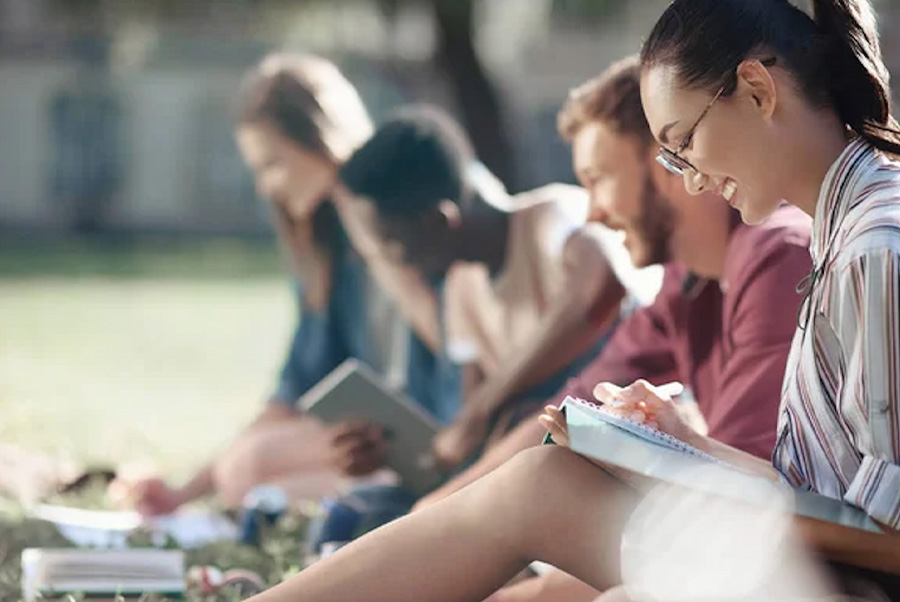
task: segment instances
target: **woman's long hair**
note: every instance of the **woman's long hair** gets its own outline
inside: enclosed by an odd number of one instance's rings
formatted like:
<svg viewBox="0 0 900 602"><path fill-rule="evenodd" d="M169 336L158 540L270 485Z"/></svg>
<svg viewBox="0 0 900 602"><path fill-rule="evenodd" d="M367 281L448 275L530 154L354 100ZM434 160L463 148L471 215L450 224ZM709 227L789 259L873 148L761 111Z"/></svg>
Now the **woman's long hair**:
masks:
<svg viewBox="0 0 900 602"><path fill-rule="evenodd" d="M288 140L338 166L342 165L372 133L372 124L358 92L333 63L317 56L279 53L268 55L246 77L243 83L237 111L237 122L242 125L264 123L275 128ZM327 202L319 205L312 217L313 240L318 251L330 252L340 221L333 205ZM299 273L299 266L310 261L299 255L304 252L295 241L295 229L293 219L285 209L275 205L275 222L279 241L294 271Z"/></svg>

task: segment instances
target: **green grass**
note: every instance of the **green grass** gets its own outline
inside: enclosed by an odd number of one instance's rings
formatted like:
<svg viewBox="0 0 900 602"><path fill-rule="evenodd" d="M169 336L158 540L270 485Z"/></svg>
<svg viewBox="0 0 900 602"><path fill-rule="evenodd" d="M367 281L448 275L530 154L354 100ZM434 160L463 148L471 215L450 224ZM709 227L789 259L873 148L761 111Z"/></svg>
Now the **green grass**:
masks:
<svg viewBox="0 0 900 602"><path fill-rule="evenodd" d="M294 516L285 516L275 525L262 532L262 542L259 547L244 545L232 542L220 542L185 551L185 563L187 567L198 565L211 565L223 570L238 568L251 571L260 576L266 584L273 585L298 572L305 565L301 545L305 524L304 519ZM32 520L6 512L0 512L0 602L18 602L21 598L21 572L19 560L23 549L30 547L71 547L50 523ZM184 598L190 602L234 602L238 599L237 592L224 587L213 595L204 595L189 589ZM148 533L137 531L130 537L129 547L147 547L151 538ZM162 602L163 598L152 595L145 595L140 600ZM79 601L79 597L71 596L71 602Z"/></svg>
<svg viewBox="0 0 900 602"><path fill-rule="evenodd" d="M149 461L174 478L183 478L255 413L271 389L295 319L291 290L272 244L225 241L148 241L126 243L0 243L0 441L47 451L88 463Z"/></svg>
<svg viewBox="0 0 900 602"><path fill-rule="evenodd" d="M272 241L163 239L31 241L5 238L0 244L0 440L88 465L116 465L136 462L154 466L176 482L186 478L258 411L274 380L295 321L295 300ZM261 550L226 542L189 552L187 563L251 569L272 584L299 566L302 522L288 520L267 538ZM24 547L67 545L51 525L25 519L14 505L0 499L0 602L11 602L19 599L19 554ZM227 591L217 598L230 599Z"/></svg>

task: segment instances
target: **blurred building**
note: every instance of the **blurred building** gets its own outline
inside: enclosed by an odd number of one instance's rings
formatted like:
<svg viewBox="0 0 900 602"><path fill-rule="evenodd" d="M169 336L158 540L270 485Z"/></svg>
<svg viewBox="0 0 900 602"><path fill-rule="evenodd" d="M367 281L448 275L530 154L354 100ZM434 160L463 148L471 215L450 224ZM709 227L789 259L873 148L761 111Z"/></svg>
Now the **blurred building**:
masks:
<svg viewBox="0 0 900 602"><path fill-rule="evenodd" d="M318 52L336 60L360 89L376 119L404 101L432 101L459 112L446 77L434 64L437 35L434 11L426 0L369 0L286 2L255 0L179 1L175 0L0 0L0 225L65 231L106 229L258 232L267 229L265 206L255 201L250 175L240 161L232 136L231 104L242 73L270 49ZM611 61L637 49L667 0L475 0L474 32L480 59L499 93L503 118L515 149L515 188L524 188L555 179L571 180L568 149L556 136L555 115L569 88L602 70ZM881 0L879 8L886 31L884 48L896 71L900 54L896 34L900 20L900 2Z"/></svg>

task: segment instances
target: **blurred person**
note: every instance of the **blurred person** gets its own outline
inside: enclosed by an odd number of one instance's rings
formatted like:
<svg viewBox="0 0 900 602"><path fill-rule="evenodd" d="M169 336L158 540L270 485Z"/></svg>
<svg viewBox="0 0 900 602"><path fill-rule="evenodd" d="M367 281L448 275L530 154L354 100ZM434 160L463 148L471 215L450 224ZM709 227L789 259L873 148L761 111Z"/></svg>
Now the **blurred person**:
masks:
<svg viewBox="0 0 900 602"><path fill-rule="evenodd" d="M813 264L784 377L775 449L770 463L696 431L683 422L670 399L644 380L623 388L604 382L593 389L599 401L618 404L620 412L640 412L663 431L752 474L856 506L885 527L885 542L895 542L900 522L899 476L900 424L897 305L900 276L900 132L889 108L887 80L872 8L867 0L815 0L811 17L786 0L675 0L661 16L642 49L641 98L664 165L680 176L694 203L721 195L751 224L781 213L785 198L814 219L811 246ZM622 526L635 509L637 494L622 478L561 446L527 450L489 475L439 503L382 527L256 598L257 602L349 600L363 592L370 601L429 599L434 602L482 599L533 559L543 559L603 591L621 584ZM845 551L829 529L806 528L800 532L804 544L827 558ZM861 554L842 558L861 568L832 565L829 575L836 579L866 571L873 559ZM900 599L897 575L869 572L863 576L878 583L890 599ZM540 419L563 444L568 438L562 414L550 408ZM772 292L766 305L754 309L763 332L785 298ZM822 588L811 582L808 597L822 599ZM759 583L758 600L776 583ZM715 600L736 594L726 588ZM742 259L752 263L758 253L749 253ZM805 592L788 592L798 600Z"/></svg>
<svg viewBox="0 0 900 602"><path fill-rule="evenodd" d="M330 429L294 408L299 397L347 358L355 357L386 373L389 369L396 344L397 319L370 277L372 272L385 272L401 284L392 289L419 295L410 321L418 338L425 342L410 352L410 365L420 366L439 341L432 314L436 308L435 293L413 273L366 261L354 250L330 196L340 165L373 133L369 116L356 90L332 63L318 57L277 54L268 56L247 76L240 101L236 138L241 153L254 175L259 195L270 203L279 240L297 283L300 318L276 388L260 415L236 437L227 450L195 474L183 487L172 487L158 479L140 480L134 488L138 508L149 514L169 513L185 503L215 491L226 506L237 506L249 489L258 484L278 482L294 497L316 497L336 491L341 475L356 476L370 473L381 465L384 443L376 427L347 421ZM444 420L452 412L436 382L439 375L417 374L417 387L409 393Z"/></svg>
<svg viewBox="0 0 900 602"><path fill-rule="evenodd" d="M727 207L715 193L694 199L655 160L656 152L640 101L638 57L631 57L611 66L603 74L574 89L559 115L560 134L572 143L574 170L591 197L591 218L625 234L624 242L636 267L666 263L663 287L651 306L636 310L618 329L606 349L554 399L569 394L589 398L592 383L607 379L624 385L640 377L659 383L677 379L690 389L704 418L695 421L711 435L763 458L770 454L774 442L775 404L794 326L794 314L799 296L772 306L772 291L800 280L810 265L806 246L809 236L809 220L797 210L781 210L772 221L756 229L740 225L738 213ZM444 497L489 472L521 450L539 443L542 430L537 421L527 421L472 467L420 502L420 508Z"/></svg>
<svg viewBox="0 0 900 602"><path fill-rule="evenodd" d="M444 466L456 467L484 446L490 433L500 433L532 413L602 348L619 317L627 283L653 277L636 273L619 239L603 226L587 223L588 197L582 188L557 183L512 196L475 158L465 133L449 116L431 107L408 108L383 124L341 169L341 181L356 197L340 201L369 214L368 229L385 239L384 247L428 278L446 279L443 292L442 331L449 358L464 368L465 398L459 418L435 439L435 454Z"/></svg>
<svg viewBox="0 0 900 602"><path fill-rule="evenodd" d="M552 399L561 400L566 394L590 400L594 383L607 380L624 385L642 377L656 384L677 379L692 391L703 420L690 416L691 423L705 425L705 434L762 458L769 458L774 445L778 398L800 298L779 296L776 292L796 285L809 269L809 219L795 208L781 208L768 222L754 228L740 224L739 214L713 193L694 198L655 160L657 152L641 105L639 60L636 56L616 63L596 78L575 89L559 115L560 134L572 143L574 172L591 195L591 217L623 233L633 262L638 266L667 262L662 289L651 306L636 310L617 330L605 351ZM421 501L418 509L444 498L492 470L519 451L540 443L543 427L535 420L527 421L473 467ZM549 573L497 595L497 600L590 599L599 593L562 573Z"/></svg>

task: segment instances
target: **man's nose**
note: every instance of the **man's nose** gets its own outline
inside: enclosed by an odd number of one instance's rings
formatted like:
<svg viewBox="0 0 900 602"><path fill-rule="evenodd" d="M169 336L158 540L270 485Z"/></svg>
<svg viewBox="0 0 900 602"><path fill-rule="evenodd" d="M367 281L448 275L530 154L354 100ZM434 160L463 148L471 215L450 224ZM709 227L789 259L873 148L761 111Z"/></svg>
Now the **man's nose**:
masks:
<svg viewBox="0 0 900 602"><path fill-rule="evenodd" d="M609 204L605 195L594 192L590 195L589 210L589 221L607 225L610 218Z"/></svg>

